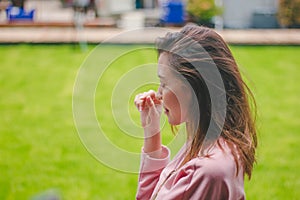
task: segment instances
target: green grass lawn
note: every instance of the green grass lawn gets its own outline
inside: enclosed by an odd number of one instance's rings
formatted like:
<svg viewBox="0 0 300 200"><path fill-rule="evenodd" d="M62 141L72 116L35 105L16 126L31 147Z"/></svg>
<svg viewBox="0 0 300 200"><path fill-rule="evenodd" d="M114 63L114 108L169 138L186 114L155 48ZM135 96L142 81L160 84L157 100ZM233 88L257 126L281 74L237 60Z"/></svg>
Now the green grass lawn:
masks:
<svg viewBox="0 0 300 200"><path fill-rule="evenodd" d="M118 171L111 168L100 162L91 155L81 141L73 121L72 104L72 94L76 76L81 64L88 57L89 52L83 53L70 45L49 46L37 45L13 45L11 46L0 46L0 178L0 199L29 199L36 195L54 191L64 199L134 199L137 185L137 175ZM299 103L300 91L299 83L300 77L300 47L231 46L233 53L236 58L256 97L258 108L258 117L257 121L259 137L258 162L254 169L251 181L246 181L245 188L248 199L298 199L300 195L300 161L299 157L300 135L300 107ZM156 62L156 52L149 50L135 51L123 56L111 63L111 67L103 74L95 92L95 112L98 120L107 138L119 148L138 153L143 140L124 134L116 123L111 112L112 107L111 103L114 87L123 76L134 67L146 63ZM102 54L96 64L102 65L101 59L108 59L122 51L133 47L112 45L103 47ZM130 117L134 123L138 123L138 114L131 101L137 92L156 86L154 83L141 87L135 88L129 96L128 107ZM166 144L172 140L172 135L166 125L163 139ZM120 160L120 165L126 158Z"/></svg>

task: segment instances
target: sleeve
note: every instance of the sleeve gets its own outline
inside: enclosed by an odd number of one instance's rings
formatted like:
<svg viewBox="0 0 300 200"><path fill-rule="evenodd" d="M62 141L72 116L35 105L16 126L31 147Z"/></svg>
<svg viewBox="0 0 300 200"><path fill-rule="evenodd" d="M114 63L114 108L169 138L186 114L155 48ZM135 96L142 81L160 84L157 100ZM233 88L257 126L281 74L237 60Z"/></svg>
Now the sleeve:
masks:
<svg viewBox="0 0 300 200"><path fill-rule="evenodd" d="M209 171L204 170L202 173L200 169L196 170L190 182L185 189L183 199L198 200L226 200L230 199L229 196L229 186L223 175L221 174L216 173L209 170Z"/></svg>
<svg viewBox="0 0 300 200"><path fill-rule="evenodd" d="M156 159L151 157L147 154L142 151L141 160L140 170L138 184L138 188L137 192L136 197L137 200L143 199L150 199L151 196L156 186L162 171L170 161L170 151L167 147L163 146L162 147L163 158L161 159Z"/></svg>
<svg viewBox="0 0 300 200"><path fill-rule="evenodd" d="M170 181L171 183L165 185L158 194L156 199L161 200L165 199L180 200L225 200L230 199L229 194L229 187L223 175L212 170L204 168L200 166L188 165L180 170L176 173L176 177Z"/></svg>

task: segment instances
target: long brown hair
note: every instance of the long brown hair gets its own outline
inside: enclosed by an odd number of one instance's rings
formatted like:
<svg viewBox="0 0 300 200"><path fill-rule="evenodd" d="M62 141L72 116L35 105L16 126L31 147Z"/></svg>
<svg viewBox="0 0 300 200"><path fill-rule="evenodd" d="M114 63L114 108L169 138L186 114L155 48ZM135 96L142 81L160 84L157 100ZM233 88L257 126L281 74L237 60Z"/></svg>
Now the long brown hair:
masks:
<svg viewBox="0 0 300 200"><path fill-rule="evenodd" d="M196 96L200 112L200 117L196 118L193 126L198 128L192 131L195 133L189 133L192 137L191 146L183 163L187 162L193 158L197 157L205 139L208 130L211 122L215 125L215 132L220 132L220 136L225 139L230 148L237 166L237 174L239 170L239 163L243 168L243 172L247 174L250 180L255 158L255 152L257 145L257 140L255 122L256 110L255 101L252 93L243 80L240 73L236 62L229 48L222 38L212 29L195 25L187 25L179 32L173 33L169 33L164 37L157 40L157 47L159 55L163 53L167 53L170 65L188 81ZM212 112L212 100L210 96L210 92L207 85L207 81L200 70L208 71L212 69L212 64L216 67L221 77L225 91L224 97L226 102L225 106L226 110L223 123L220 123L220 115L216 112ZM197 49L191 48L191 39L202 47Z"/></svg>

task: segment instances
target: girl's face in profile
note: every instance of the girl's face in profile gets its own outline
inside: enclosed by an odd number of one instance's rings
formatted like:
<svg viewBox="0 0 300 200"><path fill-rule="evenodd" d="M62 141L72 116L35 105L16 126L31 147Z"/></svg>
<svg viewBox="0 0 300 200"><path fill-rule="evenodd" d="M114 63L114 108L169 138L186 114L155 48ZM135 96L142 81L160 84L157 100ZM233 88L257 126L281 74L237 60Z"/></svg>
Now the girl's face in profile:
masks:
<svg viewBox="0 0 300 200"><path fill-rule="evenodd" d="M169 123L172 125L178 125L184 122L188 122L188 111L190 110L188 106L190 105L191 93L190 88L186 86L186 83L181 80L179 75L170 65L168 59L168 54L162 53L159 58L158 63L158 76L160 79L160 85L158 91L158 95L161 99L162 97L164 113L167 115Z"/></svg>

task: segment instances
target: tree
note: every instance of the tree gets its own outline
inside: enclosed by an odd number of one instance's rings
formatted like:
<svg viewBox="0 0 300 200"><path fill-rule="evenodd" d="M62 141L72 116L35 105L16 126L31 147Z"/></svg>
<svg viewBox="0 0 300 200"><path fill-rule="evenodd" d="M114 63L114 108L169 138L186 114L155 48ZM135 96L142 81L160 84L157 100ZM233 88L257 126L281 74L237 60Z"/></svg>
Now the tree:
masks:
<svg viewBox="0 0 300 200"><path fill-rule="evenodd" d="M187 11L193 21L199 24L205 24L203 25L211 24L212 22L212 18L217 15L221 13L221 9L216 6L214 0L188 0L187 5Z"/></svg>
<svg viewBox="0 0 300 200"><path fill-rule="evenodd" d="M12 5L15 7L25 8L24 7L25 0L12 0Z"/></svg>
<svg viewBox="0 0 300 200"><path fill-rule="evenodd" d="M286 27L300 27L300 0L281 0L279 1L278 20L281 26Z"/></svg>

